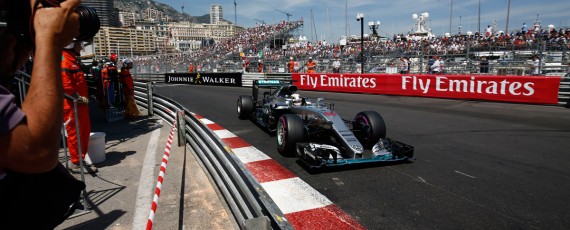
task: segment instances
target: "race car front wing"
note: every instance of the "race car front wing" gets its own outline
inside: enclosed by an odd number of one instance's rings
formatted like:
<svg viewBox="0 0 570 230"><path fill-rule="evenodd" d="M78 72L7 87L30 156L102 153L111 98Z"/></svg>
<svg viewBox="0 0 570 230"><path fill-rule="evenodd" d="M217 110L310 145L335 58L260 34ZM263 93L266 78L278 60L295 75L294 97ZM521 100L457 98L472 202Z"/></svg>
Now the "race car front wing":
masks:
<svg viewBox="0 0 570 230"><path fill-rule="evenodd" d="M380 162L392 162L413 160L414 147L398 141L387 138L383 138L378 141L378 143L373 146L371 155L367 157L363 157L363 155L357 155L351 158L344 158L340 150L336 147L331 145L311 143L297 143L297 154L301 162L302 162L312 169L326 167L331 167L347 165Z"/></svg>

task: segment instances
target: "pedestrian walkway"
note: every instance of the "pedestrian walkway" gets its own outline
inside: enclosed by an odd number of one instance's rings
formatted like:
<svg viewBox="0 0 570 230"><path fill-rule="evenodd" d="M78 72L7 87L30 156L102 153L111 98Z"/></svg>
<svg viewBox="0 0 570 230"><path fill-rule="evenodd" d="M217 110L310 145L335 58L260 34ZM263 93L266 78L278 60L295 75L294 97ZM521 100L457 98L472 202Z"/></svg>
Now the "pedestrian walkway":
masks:
<svg viewBox="0 0 570 230"><path fill-rule="evenodd" d="M105 161L95 164L100 171L95 174L85 174L87 197L91 204L91 208L86 213L81 206L76 211L74 217L70 218L55 229L145 229L148 221L158 176L166 145L172 126L157 117L149 117L145 116L133 121L118 121L109 123L104 119L104 115L96 105L92 103L90 109L92 132L102 132L106 134L105 153ZM220 194L190 150L177 146L177 138L174 137L162 186L153 225L153 229L234 229L238 228ZM61 150L60 161L64 162L65 158ZM79 179L81 174L74 174ZM143 109L142 114L148 114Z"/></svg>

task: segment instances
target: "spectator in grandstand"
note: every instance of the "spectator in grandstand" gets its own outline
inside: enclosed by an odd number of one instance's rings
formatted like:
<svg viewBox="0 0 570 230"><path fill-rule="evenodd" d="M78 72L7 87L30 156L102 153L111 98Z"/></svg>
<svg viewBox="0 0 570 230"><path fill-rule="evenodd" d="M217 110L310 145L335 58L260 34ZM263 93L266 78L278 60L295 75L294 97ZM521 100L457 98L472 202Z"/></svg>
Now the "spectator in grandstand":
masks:
<svg viewBox="0 0 570 230"><path fill-rule="evenodd" d="M443 59L440 57L437 56L433 59L435 59L434 64L430 66L431 69L433 74L439 74L443 73L443 69L444 63Z"/></svg>
<svg viewBox="0 0 570 230"><path fill-rule="evenodd" d="M428 61L427 64L427 70L428 74L432 74L433 73L432 68L432 67L435 62L434 57L432 57L430 56Z"/></svg>
<svg viewBox="0 0 570 230"><path fill-rule="evenodd" d="M193 64L191 63L189 63L188 73L189 72L190 73L194 73L195 72L195 68Z"/></svg>
<svg viewBox="0 0 570 230"><path fill-rule="evenodd" d="M73 99L66 97L63 103L63 118L67 135L67 145L70 155L70 165L69 170L75 173L81 172L79 156L84 159L87 153L91 129L88 106L88 89L86 80L83 72L81 69L81 64L79 60L80 53L83 48L82 42L78 41L74 41L64 48L62 55L61 68L61 73L64 93L72 97ZM88 172L93 173L97 172L97 167L88 164L84 160L83 165ZM78 142L81 148L79 150ZM76 124L80 125L77 128Z"/></svg>
<svg viewBox="0 0 570 230"><path fill-rule="evenodd" d="M315 67L316 69L317 64L313 59L312 57L309 57L309 59L307 63L305 64L307 68L307 72L310 73L314 73L315 71Z"/></svg>
<svg viewBox="0 0 570 230"><path fill-rule="evenodd" d="M340 65L341 67L340 59L338 58L336 58L332 65L333 65L333 73L340 73Z"/></svg>
<svg viewBox="0 0 570 230"><path fill-rule="evenodd" d="M534 55L532 58L531 71L531 75L532 75L536 76L540 74L540 67L541 63L540 59L538 55Z"/></svg>
<svg viewBox="0 0 570 230"><path fill-rule="evenodd" d="M243 69L244 73L250 72L249 67L250 69L250 62L249 58L244 56L243 58L242 56L242 61Z"/></svg>
<svg viewBox="0 0 570 230"><path fill-rule="evenodd" d="M485 56L483 56L483 58L482 56L479 64L480 70L481 75L482 74L487 74L489 71L489 62Z"/></svg>
<svg viewBox="0 0 570 230"><path fill-rule="evenodd" d="M491 36L493 32L493 30L491 26L489 25L488 25L485 31L485 36L487 37L491 37Z"/></svg>
<svg viewBox="0 0 570 230"><path fill-rule="evenodd" d="M521 30L522 35L523 34L526 34L528 30L528 25L527 27L526 23L523 23Z"/></svg>
<svg viewBox="0 0 570 230"><path fill-rule="evenodd" d="M406 58L402 56L402 58L401 56L399 60L400 62L399 68L400 67L399 73L401 74L405 74L409 73L409 63L407 59L408 58Z"/></svg>

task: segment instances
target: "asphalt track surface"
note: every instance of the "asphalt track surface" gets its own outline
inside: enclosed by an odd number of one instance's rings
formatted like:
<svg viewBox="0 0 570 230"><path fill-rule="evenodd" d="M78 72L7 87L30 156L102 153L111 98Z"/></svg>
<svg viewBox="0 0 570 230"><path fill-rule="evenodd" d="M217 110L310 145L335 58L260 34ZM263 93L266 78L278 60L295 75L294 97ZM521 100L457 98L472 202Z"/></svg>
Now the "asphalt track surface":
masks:
<svg viewBox="0 0 570 230"><path fill-rule="evenodd" d="M369 229L567 229L570 223L570 109L554 106L534 105L394 96L300 91L301 96L311 98L323 97L329 102L334 103L336 112L345 119L352 119L358 111L372 110L380 112L387 124L387 136L414 146L416 159L410 163L394 164L377 164L364 167L348 167L316 173L309 172L293 157L284 157L277 152L275 138L248 120L238 120L236 110L236 102L239 95L251 95L251 88L220 87L188 85L156 85L155 92L176 100L188 109L213 121L237 135L274 159L328 198Z"/></svg>

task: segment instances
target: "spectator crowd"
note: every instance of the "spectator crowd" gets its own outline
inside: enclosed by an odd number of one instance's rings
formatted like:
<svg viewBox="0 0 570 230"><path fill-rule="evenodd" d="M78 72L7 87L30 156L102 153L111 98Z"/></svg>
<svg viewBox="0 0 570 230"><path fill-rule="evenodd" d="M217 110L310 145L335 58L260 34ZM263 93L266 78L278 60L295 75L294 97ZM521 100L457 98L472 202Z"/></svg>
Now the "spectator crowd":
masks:
<svg viewBox="0 0 570 230"><path fill-rule="evenodd" d="M263 24L247 29L233 37L188 53L183 53L155 56L136 57L136 72L160 73L174 71L186 71L191 63L194 67L194 72L208 72L225 64L244 65L244 70L253 70L258 68L246 68L250 63L256 67L261 61L266 69L277 66L286 66L287 61L292 57L296 60L303 61L299 65L304 66L310 56L318 62L323 59L334 60L338 59L358 61L361 50L360 38L356 37L347 38L345 44L333 43L324 40L314 42L298 37L294 37L288 41L286 49L279 46L274 46L272 42L273 38L281 36L303 25L303 21L281 22L274 25L267 25ZM390 56L396 58L403 56L407 57L421 55L435 56L462 55L468 52L492 51L540 50L547 51L565 51L570 50L570 28L564 28L556 29L551 27L544 29L536 24L534 28L527 29L523 26L520 30L507 33L494 31L482 33L435 36L429 37L412 35L396 34L390 37L364 37L364 46L365 56Z"/></svg>

